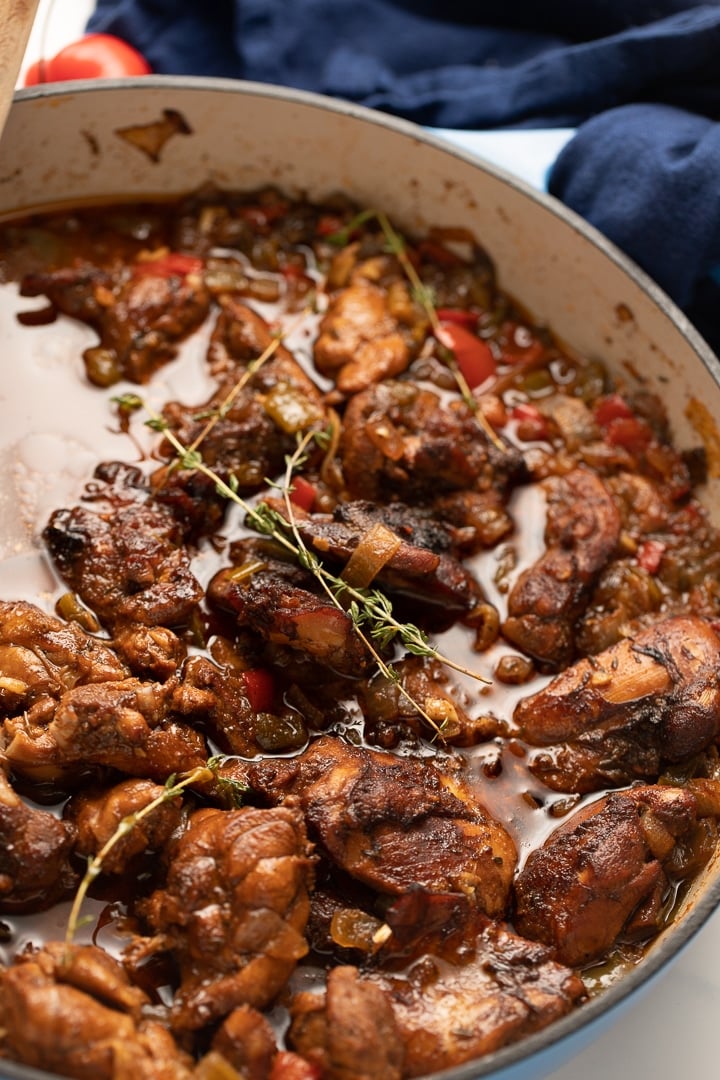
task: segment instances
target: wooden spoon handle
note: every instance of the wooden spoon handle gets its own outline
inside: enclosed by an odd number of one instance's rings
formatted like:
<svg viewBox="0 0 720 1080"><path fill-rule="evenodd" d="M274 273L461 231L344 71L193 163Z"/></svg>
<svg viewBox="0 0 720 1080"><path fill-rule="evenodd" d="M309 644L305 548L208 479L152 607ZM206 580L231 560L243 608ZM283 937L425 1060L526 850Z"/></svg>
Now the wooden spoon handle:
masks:
<svg viewBox="0 0 720 1080"><path fill-rule="evenodd" d="M38 5L38 0L0 0L0 133L4 127L13 96L17 79Z"/></svg>

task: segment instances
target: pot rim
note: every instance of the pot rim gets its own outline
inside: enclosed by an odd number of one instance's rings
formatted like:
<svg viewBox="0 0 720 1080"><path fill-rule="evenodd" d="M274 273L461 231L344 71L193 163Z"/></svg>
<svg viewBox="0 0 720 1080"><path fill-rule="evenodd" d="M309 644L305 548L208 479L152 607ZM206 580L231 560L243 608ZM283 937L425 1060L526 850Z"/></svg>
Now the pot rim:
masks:
<svg viewBox="0 0 720 1080"><path fill-rule="evenodd" d="M47 83L15 91L14 102L20 104L46 98L65 98L79 95L112 93L122 90L186 90L269 98L342 115L426 143L452 158L457 158L499 179L569 225L578 236L595 247L632 280L671 321L718 384L720 384L720 360L686 316L653 279L598 230L556 198L536 188L506 170L412 122L355 103L304 90L243 80L200 76L154 74L127 78L82 80L65 83ZM482 1058L427 1075L421 1080L478 1080L487 1076L502 1080L506 1070L523 1065L535 1055L549 1055L559 1044L604 1021L636 992L647 987L704 926L720 903L720 860L712 880L692 902L690 909L677 923L672 923L638 965L590 1000L547 1027ZM1 1076L21 1080L58 1080L55 1074L3 1059ZM583 1047L579 1044L576 1050L569 1049L561 1060L568 1060ZM559 1066L560 1060L547 1067Z"/></svg>

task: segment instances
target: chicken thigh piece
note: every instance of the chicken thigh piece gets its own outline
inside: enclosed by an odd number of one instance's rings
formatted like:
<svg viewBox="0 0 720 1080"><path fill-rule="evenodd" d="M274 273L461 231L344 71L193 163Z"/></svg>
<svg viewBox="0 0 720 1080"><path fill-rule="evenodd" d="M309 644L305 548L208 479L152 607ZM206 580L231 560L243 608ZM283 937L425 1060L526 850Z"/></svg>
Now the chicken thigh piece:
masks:
<svg viewBox="0 0 720 1080"><path fill-rule="evenodd" d="M624 639L591 659L583 659L556 677L546 688L520 702L513 715L523 737L532 744L550 749L532 757L531 770L547 785L558 790L585 792L658 775L663 763L684 762L710 745L720 732L720 641L708 622L692 615L668 618L639 633L634 639Z"/></svg>
<svg viewBox="0 0 720 1080"><path fill-rule="evenodd" d="M172 953L180 969L181 981L171 1012L171 1024L176 1031L195 1031L223 1018L243 1003L259 1009L266 1007L279 992L308 948L304 934L309 912L309 891L312 881L312 862L301 814L287 806L270 809L245 808L235 811L201 809L192 816L187 830L171 845L167 883L140 906L140 910L160 939L160 944Z"/></svg>
<svg viewBox="0 0 720 1080"><path fill-rule="evenodd" d="M275 802L297 797L310 829L332 861L356 879L383 894L397 896L418 888L433 893L456 893L492 916L504 913L517 856L514 844L506 830L473 797L459 772L455 774L430 761L421 761L351 745L332 737L321 737L296 759L255 761L244 770L247 783L258 793Z"/></svg>
<svg viewBox="0 0 720 1080"><path fill-rule="evenodd" d="M688 789L649 785L611 794L577 812L552 834L543 847L531 853L515 884L516 907L515 924L521 934L552 946L559 960L570 965L582 965L606 954L618 938L643 939L660 930L663 904L669 888L668 870L677 879L683 877L685 864L697 869L696 841L702 838L702 817L712 811L717 814L717 805Z"/></svg>

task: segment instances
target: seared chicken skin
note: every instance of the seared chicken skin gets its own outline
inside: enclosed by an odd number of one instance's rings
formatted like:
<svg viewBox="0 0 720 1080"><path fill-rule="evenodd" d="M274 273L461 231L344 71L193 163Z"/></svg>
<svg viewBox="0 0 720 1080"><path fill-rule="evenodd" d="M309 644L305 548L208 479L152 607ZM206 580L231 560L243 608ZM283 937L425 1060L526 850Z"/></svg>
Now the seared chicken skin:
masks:
<svg viewBox="0 0 720 1080"><path fill-rule="evenodd" d="M507 618L503 626L504 636L530 656L553 669L566 665L575 655L574 625L583 611L593 584L617 545L620 531L620 516L610 494L602 480L586 469L577 469L565 476L551 478L546 484L548 506L545 538L547 549L537 562L520 576L509 597Z"/></svg>
<svg viewBox="0 0 720 1080"><path fill-rule="evenodd" d="M589 659L583 659L554 679L546 688L520 702L513 715L525 740L553 750L533 755L532 771L551 787L560 790L587 792L609 783L614 785L659 774L662 762L677 763L688 759L711 744L720 730L720 640L705 620L691 616L678 616L663 621Z"/></svg>
<svg viewBox="0 0 720 1080"><path fill-rule="evenodd" d="M552 835L543 847L531 853L515 884L516 906L515 924L522 934L552 946L559 960L571 965L581 965L605 955L620 936L632 939L648 937L660 928L663 904L669 887L666 866L676 879L682 876L686 860L695 872L698 868L692 846L703 838L702 817L720 811L720 784L701 780L698 799L692 790L660 786L645 786L613 793L573 815ZM715 787L714 796L708 801L707 783Z"/></svg>
<svg viewBox="0 0 720 1080"><path fill-rule="evenodd" d="M273 801L298 800L313 835L317 837L329 858L353 877L381 893L396 896L417 888L437 893L456 893L490 915L504 913L517 856L513 842L506 831L472 796L461 775L445 771L430 761L423 762L350 745L338 739L323 736L292 760L263 760L241 769L252 789Z"/></svg>
<svg viewBox="0 0 720 1080"><path fill-rule="evenodd" d="M157 947L171 950L179 966L182 980L171 1013L172 1026L179 1031L197 1030L228 1015L237 1006L245 1004L261 1009L269 1004L287 981L298 960L308 952L304 933L309 911L308 893L312 880L312 865L302 817L293 809L282 807L265 810L246 808L235 811L204 809L193 814L188 829L172 845L167 883L140 906L144 916L158 936Z"/></svg>

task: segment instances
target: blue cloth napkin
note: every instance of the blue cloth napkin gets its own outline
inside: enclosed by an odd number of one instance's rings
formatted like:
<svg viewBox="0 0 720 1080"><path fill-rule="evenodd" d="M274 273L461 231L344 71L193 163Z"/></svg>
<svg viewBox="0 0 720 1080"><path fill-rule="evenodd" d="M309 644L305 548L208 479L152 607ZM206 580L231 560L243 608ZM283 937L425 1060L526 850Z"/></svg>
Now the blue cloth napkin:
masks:
<svg viewBox="0 0 720 1080"><path fill-rule="evenodd" d="M500 4L473 0L203 0L99 0L88 29L116 34L139 48L156 72L230 76L309 89L358 102L435 127L466 129L577 127L577 133L561 152L549 175L549 190L588 219L639 263L687 312L716 350L720 351L720 205L720 3L687 0L513 0Z"/></svg>

